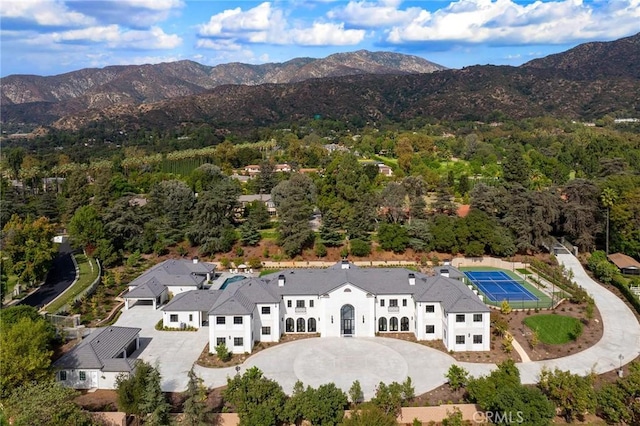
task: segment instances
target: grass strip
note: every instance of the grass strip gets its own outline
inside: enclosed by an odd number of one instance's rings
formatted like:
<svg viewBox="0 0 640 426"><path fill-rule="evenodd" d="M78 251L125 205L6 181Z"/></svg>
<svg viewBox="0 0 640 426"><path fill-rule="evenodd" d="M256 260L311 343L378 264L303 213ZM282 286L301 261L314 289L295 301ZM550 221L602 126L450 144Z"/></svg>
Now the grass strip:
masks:
<svg viewBox="0 0 640 426"><path fill-rule="evenodd" d="M90 286L94 281L97 278L99 269L94 259L88 258L83 254L74 254L79 270L79 276L77 281L60 297L46 307L46 310L50 313L56 313L66 305L70 304L76 297Z"/></svg>

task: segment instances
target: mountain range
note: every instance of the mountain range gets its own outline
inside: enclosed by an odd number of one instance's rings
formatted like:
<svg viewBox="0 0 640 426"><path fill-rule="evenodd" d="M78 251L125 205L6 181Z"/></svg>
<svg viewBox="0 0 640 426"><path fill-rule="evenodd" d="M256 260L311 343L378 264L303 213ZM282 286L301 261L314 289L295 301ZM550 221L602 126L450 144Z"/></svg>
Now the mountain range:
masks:
<svg viewBox="0 0 640 426"><path fill-rule="evenodd" d="M232 63L210 67L188 60L152 65L110 66L100 69L86 69L48 77L32 75L13 75L0 79L0 101L3 107L3 120L30 119L25 113L31 112L31 119L43 124L61 117L89 109L100 109L115 105L136 105L184 96L203 93L213 88L224 85L246 85L253 86L268 83L293 83L310 79L362 74L394 74L427 73L445 69L446 68L418 57L387 52L371 52L363 50L355 52L335 54L322 59L298 58L282 63L271 63L260 65Z"/></svg>
<svg viewBox="0 0 640 426"><path fill-rule="evenodd" d="M188 61L151 65L114 67L82 70L52 77L12 76L1 79L2 123L27 122L64 130L76 130L100 126L101 122L125 130L152 128L169 129L186 125L206 125L223 132L266 126L320 115L332 119L374 121L432 117L438 119L482 119L497 110L513 118L552 115L576 119L592 119L611 113L638 116L640 112L640 34L611 42L584 44L562 53L531 61L519 67L501 66L474 66L458 70L448 69L417 57L392 53L363 51L332 55L323 59L298 58L281 64L250 65L234 63L210 67Z"/></svg>

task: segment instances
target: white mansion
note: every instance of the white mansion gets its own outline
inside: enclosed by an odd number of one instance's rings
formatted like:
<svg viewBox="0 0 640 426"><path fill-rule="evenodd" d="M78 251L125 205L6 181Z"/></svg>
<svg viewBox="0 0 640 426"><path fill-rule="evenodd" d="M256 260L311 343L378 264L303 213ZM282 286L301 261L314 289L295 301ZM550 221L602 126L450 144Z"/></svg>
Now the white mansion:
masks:
<svg viewBox="0 0 640 426"><path fill-rule="evenodd" d="M284 333L318 333L321 337L334 336L371 337L388 333L413 333L418 340L441 340L449 351L485 351L490 349L490 320L489 309L472 290L462 282L462 273L450 266L437 268L439 275L430 276L402 268L360 268L345 260L327 269L292 269L278 272L259 278L250 278L229 284L228 288L217 290L190 290L179 293L162 308L164 326L175 328L208 326L210 349L223 343L234 353L251 353L254 343L278 341Z"/></svg>

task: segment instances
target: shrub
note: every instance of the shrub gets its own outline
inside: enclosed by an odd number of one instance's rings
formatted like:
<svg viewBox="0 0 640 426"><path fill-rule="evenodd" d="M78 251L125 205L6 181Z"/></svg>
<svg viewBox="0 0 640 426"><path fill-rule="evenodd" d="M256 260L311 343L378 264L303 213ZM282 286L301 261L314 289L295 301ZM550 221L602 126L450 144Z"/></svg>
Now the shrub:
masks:
<svg viewBox="0 0 640 426"><path fill-rule="evenodd" d="M467 370L457 365L453 364L450 367L446 375L445 376L448 380L449 385L454 391L466 386L469 378L469 374Z"/></svg>
<svg viewBox="0 0 640 426"><path fill-rule="evenodd" d="M354 256L363 257L369 255L371 252L371 245L369 242L359 239L355 239L350 242L351 250L351 254Z"/></svg>
<svg viewBox="0 0 640 426"><path fill-rule="evenodd" d="M327 255L327 249L325 245L319 242L315 244L315 249L314 249L316 257L323 257Z"/></svg>
<svg viewBox="0 0 640 426"><path fill-rule="evenodd" d="M232 355L231 351L229 351L225 344L220 344L215 347L216 354L218 357L222 362L226 362L230 360Z"/></svg>

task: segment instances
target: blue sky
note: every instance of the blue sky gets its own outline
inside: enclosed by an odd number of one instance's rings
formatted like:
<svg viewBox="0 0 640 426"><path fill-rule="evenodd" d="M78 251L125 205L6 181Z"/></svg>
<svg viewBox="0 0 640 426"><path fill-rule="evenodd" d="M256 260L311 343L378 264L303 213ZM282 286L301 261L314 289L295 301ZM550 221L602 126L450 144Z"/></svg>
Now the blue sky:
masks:
<svg viewBox="0 0 640 426"><path fill-rule="evenodd" d="M88 67L166 62L187 59L210 65L232 62L254 63L283 62L296 57L324 57L334 53L365 49L375 51L385 50L416 55L451 68L480 64L518 65L535 58L562 51L586 41L608 41L640 32L640 0L543 0L539 1L501 0L404 1L400 0L373 0L343 1L321 0L257 1L172 0L3 0L0 4L0 44L1 52L0 75L21 74L53 75Z"/></svg>

